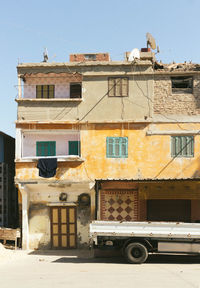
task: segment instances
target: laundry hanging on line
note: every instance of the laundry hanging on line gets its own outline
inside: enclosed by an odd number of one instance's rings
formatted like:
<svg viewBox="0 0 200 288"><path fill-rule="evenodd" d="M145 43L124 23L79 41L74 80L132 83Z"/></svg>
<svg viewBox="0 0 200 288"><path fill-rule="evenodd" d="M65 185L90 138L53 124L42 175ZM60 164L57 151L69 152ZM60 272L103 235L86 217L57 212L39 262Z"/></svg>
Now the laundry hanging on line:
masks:
<svg viewBox="0 0 200 288"><path fill-rule="evenodd" d="M45 178L50 178L55 176L57 167L57 158L42 158L38 160L37 168L39 169L39 176Z"/></svg>

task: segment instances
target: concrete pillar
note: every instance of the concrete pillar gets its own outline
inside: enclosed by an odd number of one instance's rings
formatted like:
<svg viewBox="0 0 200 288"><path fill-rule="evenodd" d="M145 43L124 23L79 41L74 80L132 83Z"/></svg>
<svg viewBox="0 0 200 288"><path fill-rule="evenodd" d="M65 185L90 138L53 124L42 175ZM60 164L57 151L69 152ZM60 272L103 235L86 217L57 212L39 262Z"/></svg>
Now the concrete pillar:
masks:
<svg viewBox="0 0 200 288"><path fill-rule="evenodd" d="M21 80L20 75L18 75L18 98L21 99L22 97L22 93Z"/></svg>
<svg viewBox="0 0 200 288"><path fill-rule="evenodd" d="M27 187L21 184L18 185L22 196L22 249L25 250L29 250L29 231L28 218L29 200L28 190Z"/></svg>
<svg viewBox="0 0 200 288"><path fill-rule="evenodd" d="M15 158L18 160L22 158L22 134L21 129L17 128L16 129L16 138L15 153Z"/></svg>
<svg viewBox="0 0 200 288"><path fill-rule="evenodd" d="M96 207L95 206L95 182L91 182L89 185L91 194L91 220L94 220L95 218L95 211Z"/></svg>

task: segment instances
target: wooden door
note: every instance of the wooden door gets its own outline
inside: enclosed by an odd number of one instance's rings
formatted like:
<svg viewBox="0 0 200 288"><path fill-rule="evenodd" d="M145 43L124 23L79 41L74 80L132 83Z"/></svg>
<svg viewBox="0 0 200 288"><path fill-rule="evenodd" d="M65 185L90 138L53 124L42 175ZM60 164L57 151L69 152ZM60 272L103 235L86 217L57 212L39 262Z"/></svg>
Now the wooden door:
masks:
<svg viewBox="0 0 200 288"><path fill-rule="evenodd" d="M55 206L51 208L51 246L54 250L55 249L76 248L76 238L77 230L76 211L76 207L72 206L65 206L61 207Z"/></svg>

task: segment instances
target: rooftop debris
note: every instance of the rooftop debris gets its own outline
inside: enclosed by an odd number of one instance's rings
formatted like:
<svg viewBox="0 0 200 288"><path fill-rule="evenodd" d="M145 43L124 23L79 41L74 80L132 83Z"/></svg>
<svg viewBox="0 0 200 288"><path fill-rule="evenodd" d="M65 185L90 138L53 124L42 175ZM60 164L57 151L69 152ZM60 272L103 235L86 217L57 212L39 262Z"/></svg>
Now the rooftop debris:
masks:
<svg viewBox="0 0 200 288"><path fill-rule="evenodd" d="M154 65L154 69L157 70L163 70L171 72L174 71L200 71L200 64L191 63L191 62L180 63L176 63L166 64L160 63L156 61L155 61Z"/></svg>

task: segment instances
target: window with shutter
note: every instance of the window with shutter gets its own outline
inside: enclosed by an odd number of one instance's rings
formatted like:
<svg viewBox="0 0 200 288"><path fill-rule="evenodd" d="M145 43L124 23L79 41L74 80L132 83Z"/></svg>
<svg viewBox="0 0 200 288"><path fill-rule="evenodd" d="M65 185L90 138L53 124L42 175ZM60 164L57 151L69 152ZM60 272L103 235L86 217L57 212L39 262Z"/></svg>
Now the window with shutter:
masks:
<svg viewBox="0 0 200 288"><path fill-rule="evenodd" d="M68 141L68 154L71 155L75 155L80 156L80 141Z"/></svg>
<svg viewBox="0 0 200 288"><path fill-rule="evenodd" d="M107 137L106 142L106 154L107 158L128 158L128 137Z"/></svg>
<svg viewBox="0 0 200 288"><path fill-rule="evenodd" d="M39 98L37 99L42 98L42 99L45 98L43 99L54 98L55 96L55 85L37 85L36 88L36 98Z"/></svg>
<svg viewBox="0 0 200 288"><path fill-rule="evenodd" d="M126 77L112 77L108 78L108 95L110 96L123 97L128 96L128 78Z"/></svg>
<svg viewBox="0 0 200 288"><path fill-rule="evenodd" d="M194 155L194 137L192 136L171 136L171 156L174 157L193 157Z"/></svg>
<svg viewBox="0 0 200 288"><path fill-rule="evenodd" d="M36 144L36 155L39 156L55 156L56 154L56 142L54 141L37 141Z"/></svg>

